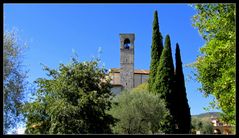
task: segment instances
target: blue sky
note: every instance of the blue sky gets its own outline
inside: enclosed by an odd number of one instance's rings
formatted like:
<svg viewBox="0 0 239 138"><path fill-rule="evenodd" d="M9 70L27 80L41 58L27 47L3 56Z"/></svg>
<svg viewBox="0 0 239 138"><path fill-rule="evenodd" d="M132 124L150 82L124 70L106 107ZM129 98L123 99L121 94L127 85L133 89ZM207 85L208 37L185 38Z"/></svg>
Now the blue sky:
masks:
<svg viewBox="0 0 239 138"><path fill-rule="evenodd" d="M167 34L170 34L173 59L175 56L175 46L178 41L180 46L182 62L183 62L187 96L192 115L198 114L206 112L202 107L207 107L213 97L205 98L198 90L200 84L188 76L192 76L192 69L184 65L194 62L199 54L199 49L205 42L199 34L197 29L192 27L192 16L196 13L194 9L187 4L4 4L4 31L10 31L15 28L22 42L26 42L29 47L24 54L24 64L29 70L28 77L28 81L32 82L40 77L46 77L45 73L42 69L41 63L51 68L57 69L60 63L68 63L73 53L72 51L76 51L81 61L88 61L97 56L99 48L102 52L100 57L106 68L113 68L120 67L120 53L119 49L120 45L119 33L135 33L135 69L149 69L150 61L150 56L152 37L152 27L154 10L158 10L158 14L160 30L164 39Z"/></svg>

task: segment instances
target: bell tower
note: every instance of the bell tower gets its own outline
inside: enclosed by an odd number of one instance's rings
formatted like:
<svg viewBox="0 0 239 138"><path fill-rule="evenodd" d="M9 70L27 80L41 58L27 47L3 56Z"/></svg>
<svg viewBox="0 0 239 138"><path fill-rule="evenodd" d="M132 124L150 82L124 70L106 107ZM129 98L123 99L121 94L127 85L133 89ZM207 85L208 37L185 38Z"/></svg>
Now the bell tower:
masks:
<svg viewBox="0 0 239 138"><path fill-rule="evenodd" d="M133 88L134 84L134 46L135 34L131 33L123 33L125 34L120 34L120 82L123 87L123 88L128 90L132 88Z"/></svg>

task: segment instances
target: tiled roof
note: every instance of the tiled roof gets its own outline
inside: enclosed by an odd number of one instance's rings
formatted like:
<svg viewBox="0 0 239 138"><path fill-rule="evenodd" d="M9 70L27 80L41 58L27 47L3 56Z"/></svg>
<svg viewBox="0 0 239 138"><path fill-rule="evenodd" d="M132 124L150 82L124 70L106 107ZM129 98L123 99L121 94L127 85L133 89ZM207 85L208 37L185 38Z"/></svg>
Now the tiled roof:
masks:
<svg viewBox="0 0 239 138"><path fill-rule="evenodd" d="M137 70L138 69L134 70L134 73L137 74L149 74L149 70L141 70L143 69ZM119 73L120 72L120 68L112 68L111 67L110 72Z"/></svg>
<svg viewBox="0 0 239 138"><path fill-rule="evenodd" d="M118 68L112 68L111 67L110 72L114 72L115 73L120 72L120 69Z"/></svg>
<svg viewBox="0 0 239 138"><path fill-rule="evenodd" d="M134 73L137 74L149 74L149 70L144 70L140 69L142 70L134 70Z"/></svg>

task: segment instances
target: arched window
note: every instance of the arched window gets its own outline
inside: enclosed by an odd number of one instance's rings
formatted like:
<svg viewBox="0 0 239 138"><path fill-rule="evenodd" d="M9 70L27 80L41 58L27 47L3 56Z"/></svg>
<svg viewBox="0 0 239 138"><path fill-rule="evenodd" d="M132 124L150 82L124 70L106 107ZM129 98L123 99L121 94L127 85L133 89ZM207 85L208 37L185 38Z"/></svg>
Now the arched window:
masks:
<svg viewBox="0 0 239 138"><path fill-rule="evenodd" d="M130 45L130 41L127 37L124 41L124 48L129 49Z"/></svg>

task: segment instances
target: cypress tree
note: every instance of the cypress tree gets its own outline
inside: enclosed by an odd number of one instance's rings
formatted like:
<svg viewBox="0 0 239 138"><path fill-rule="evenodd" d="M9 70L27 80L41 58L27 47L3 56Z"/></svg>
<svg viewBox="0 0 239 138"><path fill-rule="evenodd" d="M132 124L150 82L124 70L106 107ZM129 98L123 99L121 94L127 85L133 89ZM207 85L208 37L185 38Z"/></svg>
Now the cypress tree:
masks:
<svg viewBox="0 0 239 138"><path fill-rule="evenodd" d="M149 91L153 91L152 88L155 81L156 76L157 72L157 68L159 64L160 56L162 52L163 48L162 36L159 30L158 15L157 11L155 11L154 13L153 30L152 38L151 55L151 59L150 68L149 81L148 79L149 86L148 84Z"/></svg>
<svg viewBox="0 0 239 138"><path fill-rule="evenodd" d="M190 133L191 125L191 120L190 109L188 104L188 100L187 100L185 84L183 71L182 66L181 56L180 53L179 45L177 42L176 47L176 51L175 55L176 61L176 70L175 79L176 83L175 88L176 88L175 95L176 98L175 99L177 102L178 107L175 109L177 109L176 114L176 118L178 126L178 133L185 134L186 134Z"/></svg>
<svg viewBox="0 0 239 138"><path fill-rule="evenodd" d="M166 121L165 119L164 128L164 132L167 133L175 133L175 127L174 123L175 117L174 119L173 99L174 83L174 68L172 56L171 47L170 37L168 34L165 39L164 48L161 55L160 60L159 67L158 65L157 73L154 85L153 84L153 89L156 90L157 93L160 93L161 97L161 99L165 100L166 106L169 110L171 115Z"/></svg>

